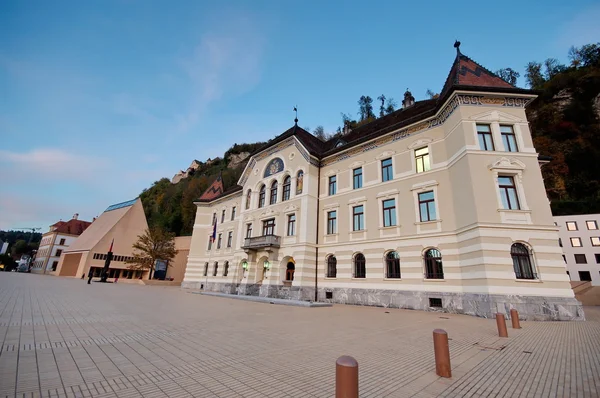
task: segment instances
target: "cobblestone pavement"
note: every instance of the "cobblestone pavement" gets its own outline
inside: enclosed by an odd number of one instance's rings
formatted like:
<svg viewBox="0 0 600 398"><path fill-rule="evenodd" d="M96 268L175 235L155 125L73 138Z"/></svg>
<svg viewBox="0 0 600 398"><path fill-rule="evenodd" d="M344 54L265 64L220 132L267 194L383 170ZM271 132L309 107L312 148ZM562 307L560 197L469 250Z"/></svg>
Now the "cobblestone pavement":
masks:
<svg viewBox="0 0 600 398"><path fill-rule="evenodd" d="M37 397L41 396L102 397L333 397L334 391L335 359L345 354L354 356L359 362L361 397L457 397L480 396L513 397L598 397L600 393L600 308L586 308L587 322L522 322L523 330L509 329L509 339L497 338L495 321L459 315L379 308L344 306L325 308L307 308L272 305L191 294L176 288L122 284L87 284L82 280L28 274L0 273L0 397ZM431 333L436 327L448 330L454 378L444 380L435 375Z"/></svg>

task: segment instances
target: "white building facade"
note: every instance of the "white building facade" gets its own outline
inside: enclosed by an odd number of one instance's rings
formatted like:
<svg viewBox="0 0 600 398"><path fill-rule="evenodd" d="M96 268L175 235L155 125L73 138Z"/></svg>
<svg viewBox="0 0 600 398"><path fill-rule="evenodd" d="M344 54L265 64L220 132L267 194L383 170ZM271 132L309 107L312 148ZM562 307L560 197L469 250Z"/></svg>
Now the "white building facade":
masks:
<svg viewBox="0 0 600 398"><path fill-rule="evenodd" d="M407 91L402 109L323 143L296 125L270 142L268 146L251 156L237 187L226 191L218 179L196 203L197 211L183 287L237 294L461 313L485 317L516 308L524 320L583 320L583 309L571 290L543 182L525 111L526 105L536 97L530 91L514 88L459 52L439 98L416 102Z"/></svg>
<svg viewBox="0 0 600 398"><path fill-rule="evenodd" d="M600 214L589 214L585 215L559 216L554 217L554 220L559 229L559 243L562 247L563 253L563 258L566 265L568 275L572 281L589 281L595 286L600 286Z"/></svg>

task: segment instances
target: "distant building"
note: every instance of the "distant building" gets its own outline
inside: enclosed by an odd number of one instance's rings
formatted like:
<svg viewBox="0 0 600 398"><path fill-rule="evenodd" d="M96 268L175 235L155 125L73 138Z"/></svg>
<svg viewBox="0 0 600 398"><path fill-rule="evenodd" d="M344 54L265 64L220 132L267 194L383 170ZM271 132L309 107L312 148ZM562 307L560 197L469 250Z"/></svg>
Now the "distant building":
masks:
<svg viewBox="0 0 600 398"><path fill-rule="evenodd" d="M572 281L591 281L592 285L600 286L600 214L589 214L585 215L557 216L553 218L559 229L559 244L562 248L563 252L563 258L567 268L567 273L570 277Z"/></svg>
<svg viewBox="0 0 600 398"><path fill-rule="evenodd" d="M113 253L113 259L110 266L109 273L109 278L140 278L147 279L148 271L130 271L125 261L133 255L132 246L148 227L140 198L109 206L75 242L63 252L57 267L55 274L61 276L81 277L88 274L90 267L95 275L99 276L104 264L109 247L114 238Z"/></svg>
<svg viewBox="0 0 600 398"><path fill-rule="evenodd" d="M0 255L6 254L8 250L8 242L3 242L5 241L0 240Z"/></svg>
<svg viewBox="0 0 600 398"><path fill-rule="evenodd" d="M49 231L43 234L35 259L31 268L31 272L36 273L43 273L55 271L58 265L61 254L76 240L78 236L82 234L92 223L78 219L79 214L75 213L70 221L60 221L50 226Z"/></svg>
<svg viewBox="0 0 600 398"><path fill-rule="evenodd" d="M172 183L175 184L184 179L194 174L196 170L200 167L201 163L197 160L193 160L189 167L185 171L181 170L176 174L174 176L171 180Z"/></svg>

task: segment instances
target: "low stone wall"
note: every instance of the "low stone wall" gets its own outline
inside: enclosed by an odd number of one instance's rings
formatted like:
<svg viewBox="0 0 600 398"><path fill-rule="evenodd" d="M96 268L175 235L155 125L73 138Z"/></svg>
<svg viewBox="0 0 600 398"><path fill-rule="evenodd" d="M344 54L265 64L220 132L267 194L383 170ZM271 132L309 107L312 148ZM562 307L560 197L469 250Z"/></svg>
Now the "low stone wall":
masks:
<svg viewBox="0 0 600 398"><path fill-rule="evenodd" d="M463 314L486 318L495 318L496 313L508 314L512 308L519 310L520 319L532 321L562 321L585 320L583 308L580 302L573 298L524 296L514 295L493 295L462 293L430 292L364 289L319 288L317 301L330 303L408 309ZM215 283L209 282L205 289L203 282L182 282L182 288L200 290L211 292L307 301L314 301L314 287L305 287L276 285ZM430 299L441 299L442 307L431 307Z"/></svg>

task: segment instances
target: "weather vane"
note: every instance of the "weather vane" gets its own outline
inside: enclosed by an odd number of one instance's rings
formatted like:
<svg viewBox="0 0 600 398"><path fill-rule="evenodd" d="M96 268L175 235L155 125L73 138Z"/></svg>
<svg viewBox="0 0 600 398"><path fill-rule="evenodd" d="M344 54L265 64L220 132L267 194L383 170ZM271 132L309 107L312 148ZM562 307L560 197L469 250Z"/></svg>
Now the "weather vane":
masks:
<svg viewBox="0 0 600 398"><path fill-rule="evenodd" d="M296 105L293 109L295 113L295 118L294 120L297 125L298 119L298 114L297 107Z"/></svg>

